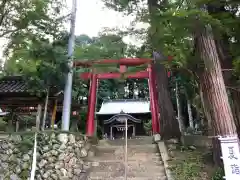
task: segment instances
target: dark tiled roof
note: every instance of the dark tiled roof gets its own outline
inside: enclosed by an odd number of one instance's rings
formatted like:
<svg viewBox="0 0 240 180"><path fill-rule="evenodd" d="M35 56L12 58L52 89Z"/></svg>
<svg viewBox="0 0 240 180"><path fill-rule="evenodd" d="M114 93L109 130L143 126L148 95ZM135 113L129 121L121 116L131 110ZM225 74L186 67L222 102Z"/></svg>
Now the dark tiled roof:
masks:
<svg viewBox="0 0 240 180"><path fill-rule="evenodd" d="M17 76L17 77L15 76L13 77L4 77L1 79L0 80L0 93L20 93L27 92L28 88L27 89L27 85L22 78Z"/></svg>

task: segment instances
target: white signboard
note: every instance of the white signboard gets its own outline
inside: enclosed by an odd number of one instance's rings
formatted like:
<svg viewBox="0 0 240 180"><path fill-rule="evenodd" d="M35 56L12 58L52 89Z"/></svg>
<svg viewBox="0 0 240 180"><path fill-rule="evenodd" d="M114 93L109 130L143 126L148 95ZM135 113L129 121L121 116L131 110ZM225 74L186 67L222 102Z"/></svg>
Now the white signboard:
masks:
<svg viewBox="0 0 240 180"><path fill-rule="evenodd" d="M226 180L240 180L240 153L238 137L236 135L235 137L231 137L219 138L221 145L222 153L222 157L224 165L225 177Z"/></svg>

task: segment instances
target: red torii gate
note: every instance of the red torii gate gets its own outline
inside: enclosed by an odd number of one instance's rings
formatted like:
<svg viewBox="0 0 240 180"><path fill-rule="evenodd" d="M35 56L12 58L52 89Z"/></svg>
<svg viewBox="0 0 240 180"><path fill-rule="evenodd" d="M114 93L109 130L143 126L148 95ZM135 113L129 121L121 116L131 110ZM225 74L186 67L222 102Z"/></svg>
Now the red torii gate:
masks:
<svg viewBox="0 0 240 180"><path fill-rule="evenodd" d="M155 73L152 67L153 59L133 58L121 58L123 59L116 60L108 59L92 61L78 61L74 63L75 67L93 67L94 70L94 65L108 64L112 64L119 65L119 72L97 73L93 71L85 73L81 73L80 76L83 79L91 79L90 85L88 103L88 110L87 121L86 134L93 137L95 128L94 121L95 114L96 98L97 92L98 80L103 79L114 79L121 78L125 72L127 75L123 77L134 79L141 79L146 78L150 80L148 84L150 95L150 106L152 117L152 130L153 134L159 134L160 132L159 116L158 95L156 86L156 82ZM127 73L127 68L127 67L132 66L136 66L143 65L145 64L149 66L145 70L134 73Z"/></svg>

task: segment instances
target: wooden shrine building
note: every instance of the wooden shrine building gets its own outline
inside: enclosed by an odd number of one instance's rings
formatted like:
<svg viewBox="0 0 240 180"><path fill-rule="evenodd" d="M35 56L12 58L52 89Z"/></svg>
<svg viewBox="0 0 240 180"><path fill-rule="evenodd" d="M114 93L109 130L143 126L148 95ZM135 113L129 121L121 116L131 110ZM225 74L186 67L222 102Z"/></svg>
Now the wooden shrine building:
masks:
<svg viewBox="0 0 240 180"><path fill-rule="evenodd" d="M128 138L133 138L136 136L141 136L146 135L146 133L144 127L144 123L150 120L151 118L150 106L150 102L147 100L138 100L132 99L126 100L112 100L104 101L99 111L99 112L96 113L98 121L99 126L103 129L103 134L109 138L111 139L122 138L124 137L126 128L125 123L125 119L127 119Z"/></svg>
<svg viewBox="0 0 240 180"><path fill-rule="evenodd" d="M7 76L0 78L0 108L4 113L8 112L9 116L13 116L13 114L32 114L36 113L38 104L42 105L41 106L43 111L46 101L46 93L43 91L37 94L33 92L31 92L29 87L27 83L22 76ZM49 93L48 101L47 106L48 118L49 122L52 114L55 108L55 117L56 121L61 120L62 113L63 93L55 88L51 86ZM82 108L82 104L75 101L73 101L72 106L72 111L80 110ZM12 123L15 124L14 118L12 118Z"/></svg>

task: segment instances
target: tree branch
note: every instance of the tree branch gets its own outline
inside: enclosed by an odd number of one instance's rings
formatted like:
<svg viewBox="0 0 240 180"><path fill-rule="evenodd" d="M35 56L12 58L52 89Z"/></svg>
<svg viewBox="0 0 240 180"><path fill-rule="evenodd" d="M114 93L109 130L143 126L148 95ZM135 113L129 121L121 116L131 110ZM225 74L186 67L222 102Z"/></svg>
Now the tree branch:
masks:
<svg viewBox="0 0 240 180"><path fill-rule="evenodd" d="M5 36L11 33L13 33L21 29L15 29L13 30L6 30L5 32L0 33L0 38ZM0 31L1 32L1 28Z"/></svg>
<svg viewBox="0 0 240 180"><path fill-rule="evenodd" d="M0 21L0 27L2 25L4 17L5 17L6 13L3 11L5 11L5 7L7 3L7 0L3 0L1 4L0 11L1 16Z"/></svg>

